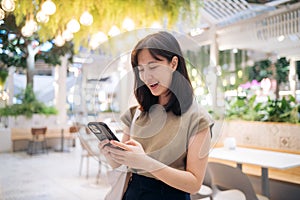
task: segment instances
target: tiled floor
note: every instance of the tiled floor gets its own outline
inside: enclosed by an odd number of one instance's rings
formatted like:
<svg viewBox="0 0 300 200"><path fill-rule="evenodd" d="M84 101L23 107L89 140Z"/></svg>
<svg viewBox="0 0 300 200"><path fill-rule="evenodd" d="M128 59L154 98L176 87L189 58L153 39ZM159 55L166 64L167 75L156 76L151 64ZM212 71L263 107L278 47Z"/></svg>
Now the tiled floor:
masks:
<svg viewBox="0 0 300 200"><path fill-rule="evenodd" d="M79 142L77 142L76 148L71 148L71 152L58 153L50 150L48 154L40 154L32 156L27 155L25 152L9 153L0 153L0 200L104 200L105 195L109 189L106 179L105 172L105 167L101 167L102 171L98 184L96 184L96 178L98 167L98 163L96 159L90 159L89 178L86 180L86 161L84 163L81 177L79 174L79 167L81 155L81 148ZM271 180L270 184L271 194L275 197L271 200L277 200L286 199L293 200L299 199L299 185L283 183L277 181ZM260 186L260 179L257 177L251 177L251 180L256 188Z"/></svg>
<svg viewBox="0 0 300 200"><path fill-rule="evenodd" d="M79 166L81 155L81 149L80 145L76 145L76 147L71 149L71 152L65 152L61 153L50 151L46 154L40 154L32 156L27 155L25 152L9 153L0 153L0 199L3 200L75 200L87 200L102 200L109 189L104 172L106 168L102 168L102 172L98 184L96 184L96 178L98 167L98 163L96 159L90 159L89 178L86 178L86 163L84 163L81 177L79 174Z"/></svg>

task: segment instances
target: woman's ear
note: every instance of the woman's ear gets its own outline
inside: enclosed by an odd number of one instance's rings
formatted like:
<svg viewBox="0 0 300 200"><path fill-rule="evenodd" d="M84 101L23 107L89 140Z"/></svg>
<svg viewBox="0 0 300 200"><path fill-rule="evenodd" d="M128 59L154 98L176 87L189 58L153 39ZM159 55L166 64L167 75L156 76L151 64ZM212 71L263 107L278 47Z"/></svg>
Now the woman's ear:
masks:
<svg viewBox="0 0 300 200"><path fill-rule="evenodd" d="M178 64L178 57L176 56L174 56L171 61L171 67L173 70L174 72L177 68Z"/></svg>

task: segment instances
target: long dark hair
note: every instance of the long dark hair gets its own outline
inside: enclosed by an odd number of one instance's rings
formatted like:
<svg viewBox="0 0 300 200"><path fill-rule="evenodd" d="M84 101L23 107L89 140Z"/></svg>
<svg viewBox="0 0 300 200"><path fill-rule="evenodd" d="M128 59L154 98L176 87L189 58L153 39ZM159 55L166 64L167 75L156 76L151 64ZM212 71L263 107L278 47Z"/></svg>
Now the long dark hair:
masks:
<svg viewBox="0 0 300 200"><path fill-rule="evenodd" d="M138 56L140 52L144 49L148 49L153 58L157 60L161 60L158 56L166 58L170 64L170 62L175 55L178 59L178 65L176 69L173 73L172 81L169 90L169 95L171 95L168 103L164 105L167 112L171 111L178 116L186 112L192 103L193 99L193 91L186 67L186 63L184 58L179 44L175 37L171 34L164 31L160 31L160 32L148 35L143 39L139 41L133 50L131 56L131 63L134 71L135 77L135 81L134 88L135 96L143 111L148 112L151 106L158 103L158 97L153 95L149 89L139 77L139 73L137 68L138 64Z"/></svg>

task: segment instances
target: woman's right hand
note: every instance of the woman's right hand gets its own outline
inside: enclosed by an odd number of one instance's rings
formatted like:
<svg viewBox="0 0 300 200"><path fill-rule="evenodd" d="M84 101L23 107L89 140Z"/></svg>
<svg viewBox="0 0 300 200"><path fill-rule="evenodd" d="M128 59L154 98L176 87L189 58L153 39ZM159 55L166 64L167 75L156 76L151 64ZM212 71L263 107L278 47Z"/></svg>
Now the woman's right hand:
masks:
<svg viewBox="0 0 300 200"><path fill-rule="evenodd" d="M106 140L100 141L98 146L101 154L106 155L104 156L109 155L109 153L106 148L106 145L110 143L108 139L104 139Z"/></svg>
<svg viewBox="0 0 300 200"><path fill-rule="evenodd" d="M101 141L100 140L98 147L100 151L101 154L104 155L105 158L108 163L112 168L116 168L120 166L120 164L116 162L112 159L110 151L109 152L108 148L112 148L108 145L110 143L108 139L105 140Z"/></svg>

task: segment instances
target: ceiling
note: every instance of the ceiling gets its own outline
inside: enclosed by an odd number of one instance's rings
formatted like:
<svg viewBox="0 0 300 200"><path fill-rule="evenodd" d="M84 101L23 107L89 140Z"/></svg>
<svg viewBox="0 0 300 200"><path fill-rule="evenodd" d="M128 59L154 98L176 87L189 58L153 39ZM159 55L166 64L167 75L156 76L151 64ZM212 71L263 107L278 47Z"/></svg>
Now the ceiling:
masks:
<svg viewBox="0 0 300 200"><path fill-rule="evenodd" d="M252 50L252 54L261 56L264 54L291 58L295 60L300 60L300 3L296 1L283 0L269 1L221 0L205 0L201 13L202 18L199 26L202 27L202 32L198 34L194 35L183 33L179 33L175 35L178 39L183 49L182 50L199 48L200 46L209 45L215 42L220 50L235 49L233 48ZM125 54L130 54L130 51L138 40L151 32L156 30L141 29L129 32L113 38L113 43L117 44L122 43L122 45L118 45L119 56L108 55L104 55L96 51L83 53L76 55L85 61L77 61L84 65L88 70L87 77L94 79L106 77L120 68L118 60ZM131 66L127 60L127 64L126 67Z"/></svg>
<svg viewBox="0 0 300 200"><path fill-rule="evenodd" d="M257 51L261 51L265 53L277 55L281 57L287 57L296 60L300 60L300 5L299 1L280 0L270 1L256 1L234 0L206 0L201 11L205 23L207 23L201 34L195 35L192 38L201 45L207 45L216 42L219 50L223 50L236 48L241 49L247 49Z"/></svg>

